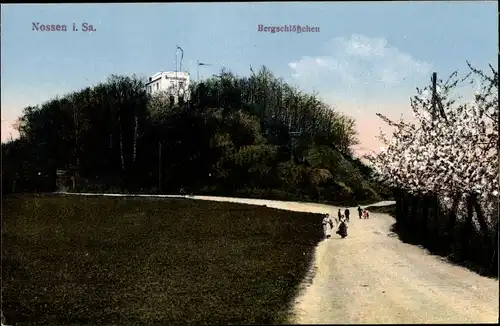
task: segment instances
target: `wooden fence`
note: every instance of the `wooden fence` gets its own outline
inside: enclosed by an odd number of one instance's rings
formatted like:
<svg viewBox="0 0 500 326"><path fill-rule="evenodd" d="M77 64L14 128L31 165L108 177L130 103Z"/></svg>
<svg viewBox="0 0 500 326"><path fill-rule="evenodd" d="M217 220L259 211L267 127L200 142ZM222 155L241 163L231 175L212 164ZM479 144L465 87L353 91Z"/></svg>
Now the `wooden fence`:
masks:
<svg viewBox="0 0 500 326"><path fill-rule="evenodd" d="M473 219L475 206L473 199L467 201L468 211L467 216L457 216L458 201L453 202L453 207L449 213L444 212L435 196L412 195L401 191L395 191L396 209L396 230L404 241L422 245L432 253L447 256L450 260L468 265L486 275L498 276L498 217L495 226L485 225L485 220L482 215L478 217L480 228L476 227Z"/></svg>

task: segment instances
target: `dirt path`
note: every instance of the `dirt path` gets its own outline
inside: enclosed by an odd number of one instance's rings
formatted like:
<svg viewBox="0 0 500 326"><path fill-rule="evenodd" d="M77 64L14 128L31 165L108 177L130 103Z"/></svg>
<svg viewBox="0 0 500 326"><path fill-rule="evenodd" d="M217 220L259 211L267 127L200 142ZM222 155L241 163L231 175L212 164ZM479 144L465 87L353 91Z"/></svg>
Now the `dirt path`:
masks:
<svg viewBox="0 0 500 326"><path fill-rule="evenodd" d="M351 220L348 239L341 239L335 235L331 238L320 243L317 250L313 283L304 290L297 300L294 322L302 324L345 323L497 323L499 314L499 281L480 276L463 268L449 264L438 257L429 255L421 248L403 243L389 233L390 227L394 222L393 218L386 214L372 213L369 220L359 220L355 208L351 208ZM300 211L319 212L327 212L335 216L338 208L326 205L258 200L205 197L194 197L198 199L232 201L264 205L270 207Z"/></svg>
<svg viewBox="0 0 500 326"><path fill-rule="evenodd" d="M314 277L311 285L305 287L295 303L293 322L302 324L345 323L497 323L499 316L499 281L480 276L463 268L449 264L438 257L429 255L421 248L403 243L391 235L389 230L394 221L389 215L372 213L369 220L359 220L355 209L351 207L351 222L349 226L349 236L345 239L341 239L334 234L332 238L321 242L318 246L314 266ZM331 213L335 218L338 207L319 204L203 196L194 196L193 199L234 202L261 205L276 208L317 213Z"/></svg>

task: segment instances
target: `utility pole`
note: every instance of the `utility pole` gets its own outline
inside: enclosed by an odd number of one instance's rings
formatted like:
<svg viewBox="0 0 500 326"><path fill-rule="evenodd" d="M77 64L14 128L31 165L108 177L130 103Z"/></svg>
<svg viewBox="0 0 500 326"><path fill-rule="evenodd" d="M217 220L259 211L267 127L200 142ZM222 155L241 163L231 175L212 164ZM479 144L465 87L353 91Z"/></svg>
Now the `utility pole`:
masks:
<svg viewBox="0 0 500 326"><path fill-rule="evenodd" d="M254 104L253 103L254 88L253 85L254 85L253 82L254 81L253 79L251 83L249 83L250 93L250 103ZM251 72L253 77L255 78L255 74L253 69L252 68L251 64L250 67L250 72ZM249 77L249 81L251 80Z"/></svg>
<svg viewBox="0 0 500 326"><path fill-rule="evenodd" d="M434 117L436 118L438 114L438 112L436 109L436 104L439 110L440 117L446 120L446 117L442 103L437 92L437 73L433 72L431 79L432 85L432 91L431 104L433 112Z"/></svg>
<svg viewBox="0 0 500 326"><path fill-rule="evenodd" d="M437 116L436 106L436 102L437 98L436 99L437 81L437 73L435 72L433 72L431 78L432 87L431 94L431 106L433 111L433 115L435 119Z"/></svg>
<svg viewBox="0 0 500 326"><path fill-rule="evenodd" d="M200 92L199 75L199 67L202 66L211 66L211 64L204 63L197 60L197 85L198 101L200 101Z"/></svg>
<svg viewBox="0 0 500 326"><path fill-rule="evenodd" d="M218 78L217 87L218 88L217 93L217 107L220 108L220 99L222 84L221 86L222 81L222 77L223 76L214 74L211 76Z"/></svg>
<svg viewBox="0 0 500 326"><path fill-rule="evenodd" d="M199 67L202 66L210 66L211 64L204 63L199 61L198 59L197 61L197 82L199 82Z"/></svg>

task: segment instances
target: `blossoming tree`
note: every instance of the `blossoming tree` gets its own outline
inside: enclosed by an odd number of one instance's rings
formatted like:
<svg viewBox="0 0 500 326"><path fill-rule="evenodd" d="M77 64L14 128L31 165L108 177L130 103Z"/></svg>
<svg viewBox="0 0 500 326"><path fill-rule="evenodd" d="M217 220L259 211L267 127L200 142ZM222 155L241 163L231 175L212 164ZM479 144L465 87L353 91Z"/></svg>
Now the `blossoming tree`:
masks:
<svg viewBox="0 0 500 326"><path fill-rule="evenodd" d="M498 220L497 214L499 186L499 162L498 158L499 142L498 73L490 64L491 74L487 74L469 65L471 72L461 81L454 72L444 84L441 80L438 95L428 87L421 90L417 88L417 95L410 99L415 118L413 122L393 121L382 115L377 115L396 129L390 138L381 132L381 139L385 145L379 154L374 154L367 157L372 164L380 180L391 186L413 194L430 194L438 197L442 206L447 210L457 209L457 216L467 217L471 224L474 215L486 239L488 232L497 226ZM474 100L458 103L458 99L453 94L459 84L466 81L475 82L476 77L480 83L475 95Z"/></svg>

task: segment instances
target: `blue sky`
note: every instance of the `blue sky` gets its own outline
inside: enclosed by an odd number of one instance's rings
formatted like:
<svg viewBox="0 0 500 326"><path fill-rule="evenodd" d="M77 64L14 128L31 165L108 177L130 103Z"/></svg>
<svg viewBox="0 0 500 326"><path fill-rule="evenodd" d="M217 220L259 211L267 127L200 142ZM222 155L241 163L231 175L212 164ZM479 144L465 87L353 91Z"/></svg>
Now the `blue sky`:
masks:
<svg viewBox="0 0 500 326"><path fill-rule="evenodd" d="M250 63L255 69L264 64L277 75L306 91L316 91L325 101L356 119L363 147L374 148L379 144L373 139L382 123L377 120L374 113L381 112L396 118L409 112L409 99L416 86L425 86L433 70L443 77L455 70L466 72L466 59L481 68L491 63L497 66L498 41L497 2L402 2L226 3L51 5L2 5L1 76L2 141L12 132L9 126L21 113L24 106L40 104L56 95L61 95L101 81L111 74L135 74L147 76L157 72L175 69L176 44L184 49L183 67L196 79L196 59L214 66L200 68L201 77L209 77L225 66L240 75L248 75ZM314 33L266 33L256 31L259 24L276 26L287 24L317 26L321 31ZM32 22L68 25L68 32L39 32L32 30ZM79 27L84 21L96 27L96 32L71 32L73 22Z"/></svg>

